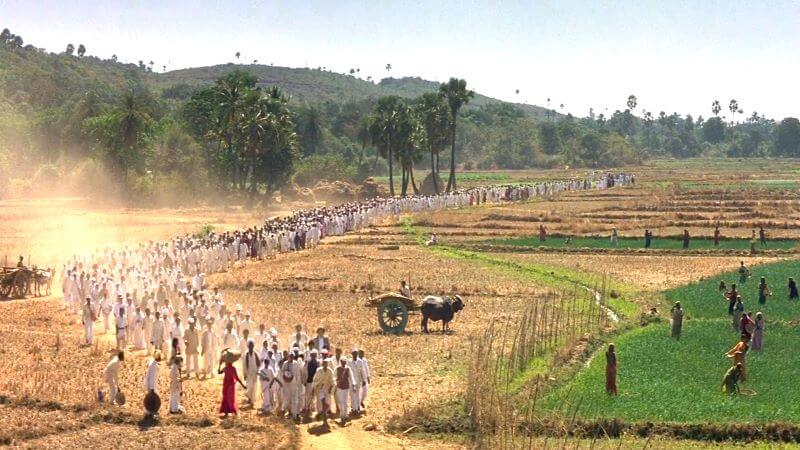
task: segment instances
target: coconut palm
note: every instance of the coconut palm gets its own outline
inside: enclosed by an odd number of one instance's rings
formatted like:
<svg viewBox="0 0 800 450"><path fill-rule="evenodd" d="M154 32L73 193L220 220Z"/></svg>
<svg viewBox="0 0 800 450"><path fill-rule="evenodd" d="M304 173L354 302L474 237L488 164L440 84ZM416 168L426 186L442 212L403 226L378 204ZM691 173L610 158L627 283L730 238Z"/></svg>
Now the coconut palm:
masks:
<svg viewBox="0 0 800 450"><path fill-rule="evenodd" d="M733 99L731 99L729 103L729 110L731 111L732 117L731 123L734 123L735 114L740 111L739 110L739 105L737 100Z"/></svg>
<svg viewBox="0 0 800 450"><path fill-rule="evenodd" d="M718 116L721 110L722 109L719 101L718 100L714 100L712 103L712 113L716 116Z"/></svg>
<svg viewBox="0 0 800 450"><path fill-rule="evenodd" d="M468 103L474 96L474 91L466 89L466 81L462 79L452 78L447 83L440 85L439 93L446 101L449 107L451 123L450 125L451 131L450 141L451 145L450 172L446 191L456 190L456 180L455 171L456 163L455 159L456 127L458 113L462 106Z"/></svg>

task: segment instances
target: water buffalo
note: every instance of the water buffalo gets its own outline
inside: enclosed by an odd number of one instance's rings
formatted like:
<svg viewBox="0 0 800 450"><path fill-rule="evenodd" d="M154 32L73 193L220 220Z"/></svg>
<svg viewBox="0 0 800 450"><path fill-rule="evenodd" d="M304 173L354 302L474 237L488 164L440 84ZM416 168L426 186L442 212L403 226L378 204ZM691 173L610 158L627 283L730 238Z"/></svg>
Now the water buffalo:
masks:
<svg viewBox="0 0 800 450"><path fill-rule="evenodd" d="M464 303L461 297L457 295L453 299L446 297L442 298L433 296L426 296L422 303L422 329L424 333L429 333L427 325L428 320L437 321L442 321L443 325L442 332L447 331L449 322L453 319L456 313L464 308Z"/></svg>

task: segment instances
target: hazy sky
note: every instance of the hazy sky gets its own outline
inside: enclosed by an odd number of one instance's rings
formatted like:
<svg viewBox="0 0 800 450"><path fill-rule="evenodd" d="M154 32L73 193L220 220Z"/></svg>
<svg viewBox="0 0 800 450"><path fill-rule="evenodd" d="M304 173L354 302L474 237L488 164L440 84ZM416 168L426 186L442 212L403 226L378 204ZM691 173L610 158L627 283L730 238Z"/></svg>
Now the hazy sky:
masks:
<svg viewBox="0 0 800 450"><path fill-rule="evenodd" d="M442 82L452 75L467 79L469 86L482 93L502 99L544 105L548 96L556 108L563 102L565 110L584 117L592 106L597 113L622 108L629 93L638 95L641 109L709 116L712 99L722 100L726 114L728 100L735 97L748 116L754 109L773 118L800 115L800 1L678 0L477 2L450 0L427 1L349 0L242 1L0 0L0 27L7 27L30 43L54 51L63 51L67 43L84 44L90 54L106 58L116 53L122 61L152 60L170 69L233 62L236 50L242 52L242 60L294 67L324 66L340 72L359 67L361 76L386 77L385 64L392 63L391 76L417 76Z"/></svg>

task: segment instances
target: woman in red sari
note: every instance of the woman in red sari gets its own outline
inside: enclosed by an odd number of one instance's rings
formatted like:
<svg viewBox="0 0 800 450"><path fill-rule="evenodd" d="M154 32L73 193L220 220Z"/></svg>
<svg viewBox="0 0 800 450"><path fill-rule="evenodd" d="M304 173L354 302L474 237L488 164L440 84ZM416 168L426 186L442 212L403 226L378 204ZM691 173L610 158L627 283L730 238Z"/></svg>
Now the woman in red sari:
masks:
<svg viewBox="0 0 800 450"><path fill-rule="evenodd" d="M237 372L232 363L226 361L224 370L222 367L222 361L220 361L220 365L218 369L218 374L224 374L222 393L222 400L219 413L224 415L226 417L231 413L235 415L237 414L235 387L237 382L246 390L246 387L238 376Z"/></svg>
<svg viewBox="0 0 800 450"><path fill-rule="evenodd" d="M606 354L606 392L610 395L617 395L617 360L615 350L615 346L612 342L608 347Z"/></svg>

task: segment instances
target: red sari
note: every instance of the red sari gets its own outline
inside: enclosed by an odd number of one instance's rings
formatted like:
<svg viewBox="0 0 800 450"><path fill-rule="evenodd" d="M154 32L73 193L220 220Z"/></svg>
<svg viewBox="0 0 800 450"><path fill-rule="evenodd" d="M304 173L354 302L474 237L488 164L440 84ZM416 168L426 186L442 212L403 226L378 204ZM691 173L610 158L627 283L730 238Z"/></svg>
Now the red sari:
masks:
<svg viewBox="0 0 800 450"><path fill-rule="evenodd" d="M605 382L606 388L606 392L610 395L617 395L617 361L615 352L609 350L606 353L606 378Z"/></svg>
<svg viewBox="0 0 800 450"><path fill-rule="evenodd" d="M230 413L237 414L235 386L239 380L237 372L235 368L232 364L227 364L223 372L224 373L222 395L222 402L220 408L220 414L226 414Z"/></svg>

